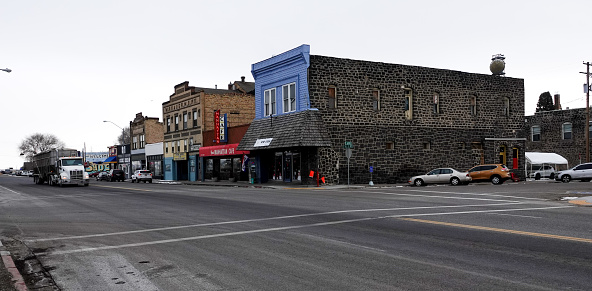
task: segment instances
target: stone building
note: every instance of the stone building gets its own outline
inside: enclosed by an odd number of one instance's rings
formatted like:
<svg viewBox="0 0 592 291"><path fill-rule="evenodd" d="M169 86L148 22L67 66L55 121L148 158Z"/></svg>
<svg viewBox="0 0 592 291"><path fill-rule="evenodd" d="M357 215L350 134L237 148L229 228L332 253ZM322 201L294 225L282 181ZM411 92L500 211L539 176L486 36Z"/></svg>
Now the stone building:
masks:
<svg viewBox="0 0 592 291"><path fill-rule="evenodd" d="M136 114L134 120L130 122L131 136L131 148L132 172L141 169L149 169L146 156L146 148L147 144L155 144L163 141L163 123L159 121L159 117L153 117L143 116L141 112ZM159 161L153 159L153 163L158 162L162 163L162 157Z"/></svg>
<svg viewBox="0 0 592 291"><path fill-rule="evenodd" d="M519 175L524 166L525 138L517 136L524 123L524 84L522 79L468 73L448 70L311 55L309 45L304 45L252 65L256 89L256 117L239 146L239 150L249 150L256 159L260 182L281 178L287 182L315 183L309 177L309 171L317 171L330 183L348 183L348 160L343 147L347 144L353 146L349 167L350 183L369 183L371 172L373 183L406 182L409 177L419 173L424 173L436 167L452 167L462 171L481 163L505 163ZM293 176L302 173L297 179Z"/></svg>
<svg viewBox="0 0 592 291"><path fill-rule="evenodd" d="M585 138L586 108L580 108L576 109L572 109L537 112L534 115L526 116L522 136L527 139L526 146L527 151L532 152L549 152L556 153L567 159L570 167L586 161L586 142Z"/></svg>
<svg viewBox="0 0 592 291"><path fill-rule="evenodd" d="M162 106L164 125L164 156L165 168L164 175L166 180L186 180L195 181L203 177L203 165L199 158L200 147L204 146L203 132L216 129L215 120L216 116L226 116L224 120L226 128L248 124L254 119L254 82L246 82L243 76L241 80L229 84L227 89L204 88L189 86L189 82L180 83L174 87L175 92L170 97L169 101L164 102Z"/></svg>

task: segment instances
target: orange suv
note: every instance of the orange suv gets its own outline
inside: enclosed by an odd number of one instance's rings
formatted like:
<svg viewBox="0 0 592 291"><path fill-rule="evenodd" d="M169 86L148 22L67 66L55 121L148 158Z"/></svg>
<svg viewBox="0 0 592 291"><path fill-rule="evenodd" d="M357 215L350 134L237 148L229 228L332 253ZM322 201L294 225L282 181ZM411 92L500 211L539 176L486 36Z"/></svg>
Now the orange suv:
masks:
<svg viewBox="0 0 592 291"><path fill-rule="evenodd" d="M505 181L511 178L510 170L503 164L488 164L484 165L479 165L472 168L467 172L471 177L473 182L480 181L491 181L495 185L501 184Z"/></svg>

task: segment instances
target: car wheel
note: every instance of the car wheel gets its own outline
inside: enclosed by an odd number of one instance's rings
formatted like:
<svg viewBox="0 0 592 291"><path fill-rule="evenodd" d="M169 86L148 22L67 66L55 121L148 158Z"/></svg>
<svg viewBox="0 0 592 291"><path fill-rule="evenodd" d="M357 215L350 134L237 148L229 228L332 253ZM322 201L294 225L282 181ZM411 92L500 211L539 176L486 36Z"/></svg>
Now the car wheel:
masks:
<svg viewBox="0 0 592 291"><path fill-rule="evenodd" d="M554 172L553 174L552 172L549 177L549 179L554 180L555 176Z"/></svg>
<svg viewBox="0 0 592 291"><path fill-rule="evenodd" d="M455 177L453 177L452 179L451 177L450 183L451 185L456 186L460 185L460 181L459 178Z"/></svg>
<svg viewBox="0 0 592 291"><path fill-rule="evenodd" d="M570 175L563 175L561 178L561 180L563 183L567 183L571 181L571 179Z"/></svg>
<svg viewBox="0 0 592 291"><path fill-rule="evenodd" d="M538 172L535 176L535 180L540 180L541 178L540 172L539 174Z"/></svg>
<svg viewBox="0 0 592 291"><path fill-rule="evenodd" d="M424 184L423 180L421 179L417 179L414 181L414 185L420 187L418 186L423 186Z"/></svg>
<svg viewBox="0 0 592 291"><path fill-rule="evenodd" d="M152 183L152 180L149 180L149 183Z"/></svg>
<svg viewBox="0 0 592 291"><path fill-rule="evenodd" d="M491 180L492 184L497 185L501 184L502 182L501 178L499 176L495 175L492 178L491 176Z"/></svg>
<svg viewBox="0 0 592 291"><path fill-rule="evenodd" d="M131 179L131 183L134 183L134 181L135 180Z"/></svg>

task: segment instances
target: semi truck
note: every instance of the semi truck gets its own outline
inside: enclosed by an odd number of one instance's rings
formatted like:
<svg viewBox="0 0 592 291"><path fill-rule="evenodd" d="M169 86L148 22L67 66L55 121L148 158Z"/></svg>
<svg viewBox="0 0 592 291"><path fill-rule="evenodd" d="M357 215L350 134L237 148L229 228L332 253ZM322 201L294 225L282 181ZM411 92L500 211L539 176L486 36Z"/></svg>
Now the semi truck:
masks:
<svg viewBox="0 0 592 291"><path fill-rule="evenodd" d="M79 152L74 149L61 149L53 149L39 153L33 156L33 161L34 169L33 176L35 184L43 184L46 182L50 185L57 185L61 186L70 185L89 186L89 176L84 167L83 158L79 156Z"/></svg>

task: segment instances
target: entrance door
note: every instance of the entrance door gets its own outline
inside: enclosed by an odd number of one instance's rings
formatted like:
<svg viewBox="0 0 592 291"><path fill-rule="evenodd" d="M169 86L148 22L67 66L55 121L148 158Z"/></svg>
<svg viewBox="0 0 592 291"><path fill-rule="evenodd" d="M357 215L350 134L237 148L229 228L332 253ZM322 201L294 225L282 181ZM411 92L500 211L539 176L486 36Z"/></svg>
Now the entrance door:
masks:
<svg viewBox="0 0 592 291"><path fill-rule="evenodd" d="M284 182L292 182L292 153L288 152L285 152L283 158L284 156L283 165L283 172Z"/></svg>
<svg viewBox="0 0 592 291"><path fill-rule="evenodd" d="M188 180L188 162L187 160L183 160L181 161L177 161L177 179L175 180Z"/></svg>

